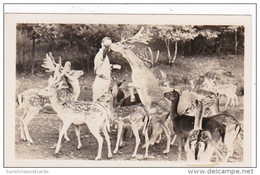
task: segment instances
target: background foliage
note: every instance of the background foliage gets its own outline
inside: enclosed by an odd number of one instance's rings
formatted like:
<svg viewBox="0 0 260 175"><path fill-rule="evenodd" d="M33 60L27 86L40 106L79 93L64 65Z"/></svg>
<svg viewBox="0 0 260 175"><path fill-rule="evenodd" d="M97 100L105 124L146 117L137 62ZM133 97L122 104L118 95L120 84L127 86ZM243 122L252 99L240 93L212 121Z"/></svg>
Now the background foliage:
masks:
<svg viewBox="0 0 260 175"><path fill-rule="evenodd" d="M40 66L46 53L52 52L55 58L61 57L63 61L70 60L74 69L82 69L86 72L92 72L94 59L95 55L98 51L102 38L108 36L112 38L113 42L116 42L134 35L141 27L141 25L125 25L118 24L114 25L96 24L45 24L17 24L16 63L17 73L35 73L45 71ZM206 26L176 25L150 25L144 27L148 29L153 35L152 39L147 46L143 45L139 45L133 50L139 53L149 46L155 53L158 49L160 51L159 62L162 64L174 64L176 59L182 59L182 57L191 55L195 56L206 55L222 55L223 60L229 57L227 55L240 55L244 53L244 26ZM112 63L127 64L120 54L111 52L110 57Z"/></svg>

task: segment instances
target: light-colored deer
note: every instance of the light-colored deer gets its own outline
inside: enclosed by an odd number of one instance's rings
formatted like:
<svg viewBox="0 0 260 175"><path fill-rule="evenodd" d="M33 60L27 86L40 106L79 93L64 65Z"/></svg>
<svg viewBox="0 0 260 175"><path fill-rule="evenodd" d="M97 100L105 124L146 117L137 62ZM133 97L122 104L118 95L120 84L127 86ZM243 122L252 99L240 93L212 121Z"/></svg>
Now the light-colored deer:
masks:
<svg viewBox="0 0 260 175"><path fill-rule="evenodd" d="M122 41L115 43L111 43L111 49L112 51L121 53L123 57L127 60L130 65L132 72L132 76L131 76L133 84L138 93L139 96L142 103L147 109L151 118L151 123L153 127L161 126L164 131L167 138L167 146L163 153L168 153L170 150L170 132L166 124L166 119L169 114L169 104L164 98L162 90L160 89L158 81L154 75L151 69L150 69L145 65L144 61L137 57L127 44L138 42L146 43L150 39L149 34L143 34L144 28L142 27L138 33L132 37ZM160 133L154 133L150 141L152 141L157 138Z"/></svg>
<svg viewBox="0 0 260 175"><path fill-rule="evenodd" d="M118 132L117 135L117 139L116 146L113 153L117 153L119 148L123 145L123 141L122 136L125 129L130 129L132 130L135 137L136 143L134 151L132 155L132 157L136 157L136 156L140 142L139 130L143 129L142 130L142 133L145 137L145 153L144 157L148 159L148 150L149 146L148 141L149 143L148 132L148 126L150 122L150 118L148 112L144 106L140 104L138 105L118 106L114 106L113 98L115 93L114 90L117 91L116 89L112 87L110 93L110 91L104 95L103 95L99 98L106 98L106 100L104 104L107 110L110 112L113 119L113 123L116 124ZM103 101L105 100L100 100Z"/></svg>
<svg viewBox="0 0 260 175"><path fill-rule="evenodd" d="M203 85L202 88L209 91L214 92L216 94L223 95L227 97L227 101L225 105L227 108L228 106L235 107L237 104L238 106L238 98L236 94L236 85L230 84L216 84L213 79L211 79L205 78L205 79L202 85Z"/></svg>
<svg viewBox="0 0 260 175"><path fill-rule="evenodd" d="M54 76L49 78L48 83L48 87L45 89L40 91L39 94L43 96L48 97L54 110L55 110L57 114L63 122L63 125L60 131L59 136L58 142L55 151L56 155L59 151L61 146L61 142L64 135L71 124L78 125L86 124L93 135L97 140L98 144L98 153L95 160L101 159L102 147L103 143L103 139L100 134L100 131L102 131L105 137L107 143L108 151L108 158L112 158L111 146L110 139L107 131L109 131L110 123L109 121L111 116L104 105L101 104L101 102L77 101L70 101L62 104L58 102L57 93L59 86L63 82L60 82L59 73L60 66L61 65L57 64L55 70ZM80 144L79 132L77 135L79 144ZM106 100L105 98L101 100Z"/></svg>
<svg viewBox="0 0 260 175"><path fill-rule="evenodd" d="M39 113L41 109L43 109L50 104L49 98L39 95L39 91L41 91L41 89L28 89L21 93L17 96L18 105L19 105L17 109L23 109L23 114L20 118L20 133L22 140L27 141L33 144L33 140L30 136L28 129L28 125L31 120ZM80 91L79 81L78 79L82 74L83 76L83 71L75 71L70 69L71 65L71 63L70 62L66 62L64 67L61 68L63 69L60 74L60 79L64 74L66 80L69 87L70 88L63 88L58 90L57 93L57 99L58 97L60 103L63 103L69 101L75 100L78 98ZM43 67L45 67L47 72L53 72L57 63L55 62L53 57L51 53L47 53L45 58L44 61ZM69 139L67 136L67 132L65 135L66 140L69 141ZM78 127L76 127L76 132L78 131ZM58 64L61 64L61 60L60 58L60 63Z"/></svg>
<svg viewBox="0 0 260 175"><path fill-rule="evenodd" d="M149 148L148 140L149 142L148 133L148 127L150 119L149 120L149 115L144 106L140 105L130 105L132 106L127 106L117 107L114 111L115 118L117 118L117 126L118 130L116 146L114 150L114 154L118 152L119 146L122 146L122 139L123 129L126 128L131 128L133 132L136 139L136 143L134 151L132 155L132 157L136 157L137 151L140 143L139 130L142 129L142 133L145 137L146 149L144 158L148 158L148 146Z"/></svg>

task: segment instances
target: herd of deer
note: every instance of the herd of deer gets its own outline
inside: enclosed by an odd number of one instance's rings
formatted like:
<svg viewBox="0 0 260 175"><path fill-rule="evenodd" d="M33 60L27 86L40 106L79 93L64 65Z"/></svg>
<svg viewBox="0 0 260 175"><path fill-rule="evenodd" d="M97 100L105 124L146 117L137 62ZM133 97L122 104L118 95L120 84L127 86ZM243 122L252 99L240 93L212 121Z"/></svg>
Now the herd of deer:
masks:
<svg viewBox="0 0 260 175"><path fill-rule="evenodd" d="M123 143L122 136L126 128L131 128L136 140L136 144L132 157L136 156L140 142L139 130L145 137L145 143L143 146L145 153L144 157L148 159L148 150L149 146L159 142L163 131L167 140L167 145L163 153L170 153L170 144L177 143L179 152L178 157L180 161L183 147L186 153L187 161L210 161L214 153L219 161L228 161L229 157L232 156L234 148L234 142L237 138L242 144L240 133L243 127L233 116L219 112L219 97L215 92L210 92L205 96L193 92L172 90L168 91L159 85L158 80L154 74L136 54L127 45L131 40L127 40L111 44L112 51L121 53L131 66L132 72L132 83L128 85L137 91L137 94L132 93L131 97L125 98L124 95L119 93L119 87L122 82L118 83L96 101L77 101L80 91L80 87L78 78L83 75L83 71L79 71L71 70L71 64L67 61L63 67L61 60L56 64L51 53L47 54L42 66L50 72L54 72L53 76L48 79L48 86L44 89L30 89L23 92L17 96L19 107L24 109L24 113L21 117L20 124L21 137L24 141L33 142L28 130L28 124L40 110L51 104L58 117L62 120L63 124L59 132L58 142L55 151L55 155L59 152L63 136L68 141L67 131L70 125L74 123L78 142L78 149L81 148L80 134L79 125L86 124L90 131L97 140L98 144L98 152L95 160L101 159L103 139L100 133L102 131L107 143L108 153L108 158L112 157L110 138L108 133L113 125L118 131L116 145L113 153L116 154L119 148ZM220 147L221 143L225 145L228 153L224 153ZM169 126L169 121L172 121L173 129L174 133L171 133ZM64 88L62 78L64 76L68 86ZM149 140L148 131L151 125L152 133ZM131 39L132 43L136 38L132 37ZM175 135L171 141L171 134Z"/></svg>

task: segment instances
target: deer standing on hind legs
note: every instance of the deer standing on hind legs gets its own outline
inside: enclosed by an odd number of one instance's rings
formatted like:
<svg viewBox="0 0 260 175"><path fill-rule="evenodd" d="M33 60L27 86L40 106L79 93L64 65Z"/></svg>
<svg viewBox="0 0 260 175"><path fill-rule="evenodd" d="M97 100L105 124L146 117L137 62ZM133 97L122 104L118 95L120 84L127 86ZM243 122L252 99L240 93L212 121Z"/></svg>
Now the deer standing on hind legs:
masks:
<svg viewBox="0 0 260 175"><path fill-rule="evenodd" d="M20 133L22 140L26 141L26 140L31 143L33 143L33 139L31 137L29 133L28 126L29 122L40 112L40 110L47 108L45 107L51 104L48 98L42 96L38 93L42 90L40 89L28 89L23 92L17 96L18 108L16 109L23 109L23 114L20 118ZM63 88L58 90L57 93L58 98L60 103L63 103L69 101L75 100L78 98L80 91L79 81L78 79L82 74L83 76L83 71L81 71L71 70L71 64L70 62L66 62L64 66L65 67L61 67L62 71L60 73L60 79L64 74L66 80L69 87L70 88ZM47 69L46 72L52 72L54 71L57 64L54 59L51 53L47 53L42 66ZM69 139L66 132L65 136L65 140L69 141ZM78 132L78 127L76 127L76 132ZM61 66L61 57L59 63Z"/></svg>
<svg viewBox="0 0 260 175"><path fill-rule="evenodd" d="M127 45L135 42L139 42L147 44L147 42L150 38L149 34L142 34L144 29L143 26L138 33L132 37L125 40L121 40L120 42L114 43L111 44L111 49L112 51L121 53L123 57L127 60L130 65L132 72L132 76L131 74L133 84L137 91L139 96L142 103L147 109L151 118L151 123L154 128L160 125L164 132L167 138L167 146L163 153L169 153L170 149L170 132L166 124L166 119L169 113L169 106L168 102L164 98L162 90L160 89L158 81L151 70L145 65L144 61L137 57L133 51ZM150 143L156 139L160 133L153 133Z"/></svg>

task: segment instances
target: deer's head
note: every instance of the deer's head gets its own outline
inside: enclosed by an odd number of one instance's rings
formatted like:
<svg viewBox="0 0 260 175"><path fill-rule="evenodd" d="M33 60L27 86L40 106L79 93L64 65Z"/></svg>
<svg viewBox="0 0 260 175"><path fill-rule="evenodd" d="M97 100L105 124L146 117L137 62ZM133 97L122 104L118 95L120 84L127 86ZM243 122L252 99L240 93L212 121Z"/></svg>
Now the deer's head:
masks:
<svg viewBox="0 0 260 175"><path fill-rule="evenodd" d="M112 43L110 48L111 48L112 51L121 53L122 54L129 49L133 48L134 47L134 43L139 43L148 44L148 41L151 40L152 34L149 29L144 29L146 28L142 27L141 28L134 36L127 38L121 36L121 41L120 41L116 43Z"/></svg>
<svg viewBox="0 0 260 175"><path fill-rule="evenodd" d="M207 131L206 131L199 129L200 130L195 130L191 131L190 135L189 136L188 142L189 150L192 154L195 160L200 160L201 155L206 152L207 149L209 145L209 141L211 138L211 134Z"/></svg>
<svg viewBox="0 0 260 175"><path fill-rule="evenodd" d="M172 91L168 92L166 92L164 93L164 97L171 101L174 101L179 99L180 94L175 90Z"/></svg>

